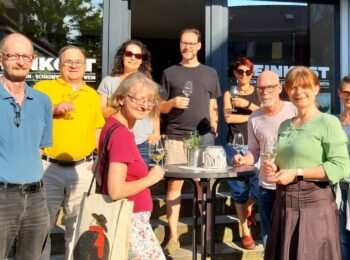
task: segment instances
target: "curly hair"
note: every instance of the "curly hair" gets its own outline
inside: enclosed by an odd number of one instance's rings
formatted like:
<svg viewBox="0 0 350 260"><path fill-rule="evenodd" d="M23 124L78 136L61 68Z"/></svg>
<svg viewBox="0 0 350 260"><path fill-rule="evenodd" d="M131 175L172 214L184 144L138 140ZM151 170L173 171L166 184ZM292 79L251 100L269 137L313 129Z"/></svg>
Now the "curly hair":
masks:
<svg viewBox="0 0 350 260"><path fill-rule="evenodd" d="M152 78L152 70L151 59L151 55L146 45L141 42L141 41L133 39L132 39L123 43L119 48L114 58L114 65L111 74L111 76L118 76L123 74L124 73L124 69L123 56L125 52L127 47L132 44L137 46L140 47L142 55L143 55L142 62L138 70L138 71L143 73L149 77L150 78Z"/></svg>

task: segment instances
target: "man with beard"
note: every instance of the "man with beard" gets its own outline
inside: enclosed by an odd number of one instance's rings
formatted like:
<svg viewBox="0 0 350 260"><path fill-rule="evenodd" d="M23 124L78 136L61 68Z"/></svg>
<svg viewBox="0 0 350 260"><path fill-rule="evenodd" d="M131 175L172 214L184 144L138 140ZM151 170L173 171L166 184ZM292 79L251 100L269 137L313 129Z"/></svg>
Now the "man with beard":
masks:
<svg viewBox="0 0 350 260"><path fill-rule="evenodd" d="M28 74L35 57L33 53L33 46L29 39L23 35L15 33L7 36L0 42L0 62L3 68L3 76L0 80L0 107L2 123L0 125L0 244L0 259L6 259L15 240L16 242L14 259L39 259L44 242L48 232L49 224L49 219L42 182L43 171L40 156L40 149L51 146L52 140L52 106L48 96L26 85L25 78Z"/></svg>
<svg viewBox="0 0 350 260"><path fill-rule="evenodd" d="M201 64L198 59L197 54L201 47L201 34L197 29L191 28L182 30L180 37L180 50L182 57L181 62L168 68L163 72L162 81L163 88L161 92L162 101L161 104L161 113L167 114L166 127L165 133L168 135L169 141L166 162L168 164L178 164L187 162L186 150L184 147L184 139L189 138L189 132L198 131L200 138L200 144L202 147L210 145L214 145L217 131L218 116L217 107L217 98L221 96L221 92L217 72L211 67ZM177 229L177 225L179 217L181 192L183 181L173 180L168 182L167 201L167 214L170 231L170 238L165 250L166 254L171 254L177 250L180 246L178 239ZM189 97L185 97L183 93L184 86L186 81L191 81L193 85L192 93ZM208 204L208 215L212 206Z"/></svg>
<svg viewBox="0 0 350 260"><path fill-rule="evenodd" d="M281 123L287 119L291 118L296 115L297 111L293 104L280 99L280 95L282 91L282 87L279 82L279 78L277 74L271 71L264 71L258 77L256 87L258 91L258 95L261 103L261 107L250 115L248 121L248 150L244 156L240 155L235 155L233 158L233 165L252 165L260 159L260 150L262 146L263 140L267 137L277 138L278 130ZM273 205L275 198L276 185L267 182L260 178L259 179L259 194L258 198L260 218L261 220L261 230L264 246L265 246L267 237L270 219Z"/></svg>

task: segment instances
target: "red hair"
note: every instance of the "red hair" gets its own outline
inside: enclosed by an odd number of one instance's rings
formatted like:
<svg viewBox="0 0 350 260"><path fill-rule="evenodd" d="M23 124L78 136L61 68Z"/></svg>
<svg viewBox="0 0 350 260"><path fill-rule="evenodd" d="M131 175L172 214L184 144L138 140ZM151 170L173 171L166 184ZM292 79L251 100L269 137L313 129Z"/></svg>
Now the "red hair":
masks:
<svg viewBox="0 0 350 260"><path fill-rule="evenodd" d="M239 58L235 61L235 62L233 66L233 70L237 70L239 66L244 65L242 66L247 66L253 73L254 69L254 65L251 60L245 57L241 57Z"/></svg>

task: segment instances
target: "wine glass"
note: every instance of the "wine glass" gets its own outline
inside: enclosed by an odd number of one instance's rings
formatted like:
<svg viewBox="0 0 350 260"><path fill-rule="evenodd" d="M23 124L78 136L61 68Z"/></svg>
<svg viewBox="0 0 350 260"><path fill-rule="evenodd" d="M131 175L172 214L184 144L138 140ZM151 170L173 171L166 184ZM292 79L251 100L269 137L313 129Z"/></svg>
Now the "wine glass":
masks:
<svg viewBox="0 0 350 260"><path fill-rule="evenodd" d="M262 160L266 160L272 162L274 162L275 158L277 154L276 149L276 138L274 137L265 137L263 138L261 156Z"/></svg>
<svg viewBox="0 0 350 260"><path fill-rule="evenodd" d="M184 85L183 91L182 92L185 96L187 99L193 92L193 85L192 81L186 81Z"/></svg>
<svg viewBox="0 0 350 260"><path fill-rule="evenodd" d="M162 144L161 140L158 140L153 143L149 145L149 155L150 159L154 161L158 166L159 164L159 163L163 158L165 154L165 151Z"/></svg>
<svg viewBox="0 0 350 260"><path fill-rule="evenodd" d="M233 148L237 151L238 154L240 154L243 150L245 146L244 139L244 137L242 133L236 133L234 136L232 143Z"/></svg>
<svg viewBox="0 0 350 260"><path fill-rule="evenodd" d="M234 81L235 82L231 85L230 90L230 95L231 105L233 100L234 99L239 97L239 92L238 87L236 82ZM231 112L235 112L238 111L234 109L234 106L231 110Z"/></svg>
<svg viewBox="0 0 350 260"><path fill-rule="evenodd" d="M163 134L162 133L160 140L162 144L164 151L164 156L162 161L162 165L164 168L165 155L167 154L169 147L169 140L167 135Z"/></svg>
<svg viewBox="0 0 350 260"><path fill-rule="evenodd" d="M62 95L62 102L72 103L70 104L74 105L74 101L76 100L77 96L78 95L74 92L72 93L66 93ZM70 112L65 113L64 117L63 118L67 120L72 120L73 118L73 114L74 112L72 111Z"/></svg>

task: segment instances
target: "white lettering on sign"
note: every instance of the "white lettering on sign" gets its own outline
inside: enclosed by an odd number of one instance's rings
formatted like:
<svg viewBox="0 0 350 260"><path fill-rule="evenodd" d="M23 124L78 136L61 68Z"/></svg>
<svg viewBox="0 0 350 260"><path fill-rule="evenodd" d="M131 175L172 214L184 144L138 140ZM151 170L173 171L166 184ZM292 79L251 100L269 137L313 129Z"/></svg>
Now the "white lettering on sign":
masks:
<svg viewBox="0 0 350 260"><path fill-rule="evenodd" d="M41 57L37 57L39 58L35 59L32 65L31 70L34 71L59 71L59 59L50 57L51 58ZM96 59L92 58L87 58L86 61L86 72L92 72L92 65L96 63Z"/></svg>
<svg viewBox="0 0 350 260"><path fill-rule="evenodd" d="M263 72L265 70L269 70L275 72L280 78L284 78L288 72L293 66L285 65L264 65L256 64L258 65L254 65L254 71L255 76L259 76L261 72ZM327 79L328 75L329 70L330 72L330 67L316 67L314 66L309 68L314 71L317 76L318 76L320 80L324 80Z"/></svg>

